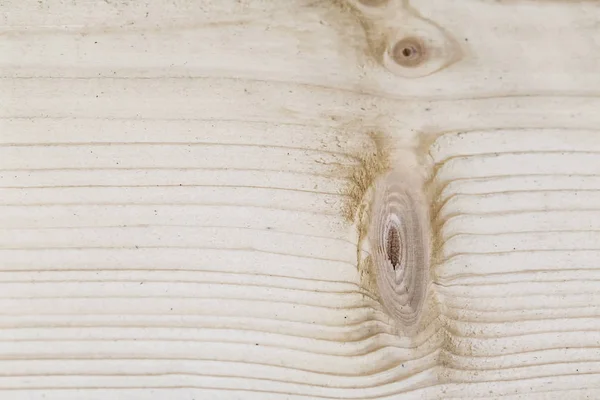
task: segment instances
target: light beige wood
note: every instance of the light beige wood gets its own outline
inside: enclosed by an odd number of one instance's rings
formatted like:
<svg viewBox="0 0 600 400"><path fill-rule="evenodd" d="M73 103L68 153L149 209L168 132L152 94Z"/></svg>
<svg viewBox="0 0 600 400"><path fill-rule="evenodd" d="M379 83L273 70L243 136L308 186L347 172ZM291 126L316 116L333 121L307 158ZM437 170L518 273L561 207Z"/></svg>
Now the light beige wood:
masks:
<svg viewBox="0 0 600 400"><path fill-rule="evenodd" d="M123 1L8 0L0 2L0 269L0 399L473 399L591 399L600 397L600 4L593 1L466 0L372 1L163 0L150 2ZM414 256L394 270L386 260L388 205L398 202L402 222L411 215L424 234L399 233Z"/></svg>

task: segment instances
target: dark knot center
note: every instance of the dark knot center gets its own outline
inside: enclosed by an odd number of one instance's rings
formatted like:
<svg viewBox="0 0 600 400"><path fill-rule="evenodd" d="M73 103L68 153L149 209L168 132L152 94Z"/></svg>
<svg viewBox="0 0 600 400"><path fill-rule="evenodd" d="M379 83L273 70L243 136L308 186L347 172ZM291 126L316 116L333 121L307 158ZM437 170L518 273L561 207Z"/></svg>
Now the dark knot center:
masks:
<svg viewBox="0 0 600 400"><path fill-rule="evenodd" d="M395 270L399 263L401 255L400 236L397 228L393 226L388 229L386 248L387 259L389 260Z"/></svg>

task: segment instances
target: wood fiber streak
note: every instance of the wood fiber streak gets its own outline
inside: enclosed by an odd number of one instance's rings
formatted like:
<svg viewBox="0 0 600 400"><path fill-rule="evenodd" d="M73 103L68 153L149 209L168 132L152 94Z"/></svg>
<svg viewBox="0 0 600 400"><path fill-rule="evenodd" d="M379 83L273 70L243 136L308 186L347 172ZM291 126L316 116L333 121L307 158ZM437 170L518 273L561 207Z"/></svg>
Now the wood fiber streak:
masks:
<svg viewBox="0 0 600 400"><path fill-rule="evenodd" d="M600 397L600 77L599 4L589 1L387 0L275 1L121 1L5 0L0 7L0 400L193 399L592 399ZM376 177L401 165L405 170L393 181L415 193L424 216L424 243L431 241L431 262L422 270L428 289L411 335L384 308L364 230L363 207ZM391 263L401 272L402 223L386 242Z"/></svg>

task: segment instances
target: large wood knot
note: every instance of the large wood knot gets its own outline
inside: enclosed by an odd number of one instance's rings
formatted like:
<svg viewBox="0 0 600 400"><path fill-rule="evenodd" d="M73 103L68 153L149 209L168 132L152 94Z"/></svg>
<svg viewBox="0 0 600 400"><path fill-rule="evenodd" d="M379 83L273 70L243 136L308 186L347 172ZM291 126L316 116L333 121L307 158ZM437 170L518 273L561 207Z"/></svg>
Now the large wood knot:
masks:
<svg viewBox="0 0 600 400"><path fill-rule="evenodd" d="M407 328L413 327L418 324L426 297L429 284L429 262L428 207L419 189L411 186L404 175L397 171L392 171L379 179L374 188L369 240L377 277L377 285L385 310L400 323Z"/></svg>

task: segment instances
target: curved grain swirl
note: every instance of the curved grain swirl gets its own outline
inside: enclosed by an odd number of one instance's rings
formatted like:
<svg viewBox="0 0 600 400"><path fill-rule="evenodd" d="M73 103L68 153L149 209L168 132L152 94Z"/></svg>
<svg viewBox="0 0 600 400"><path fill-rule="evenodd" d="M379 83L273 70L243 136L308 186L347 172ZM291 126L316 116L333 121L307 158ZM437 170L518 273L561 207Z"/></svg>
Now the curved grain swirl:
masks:
<svg viewBox="0 0 600 400"><path fill-rule="evenodd" d="M423 206L422 194L417 191L404 174L398 171L392 171L384 176L376 183L371 215L371 223L369 237L377 274L377 282L382 301L386 311L406 328L415 327L419 321L427 292L429 272L429 242L426 224L428 220L427 207Z"/></svg>

